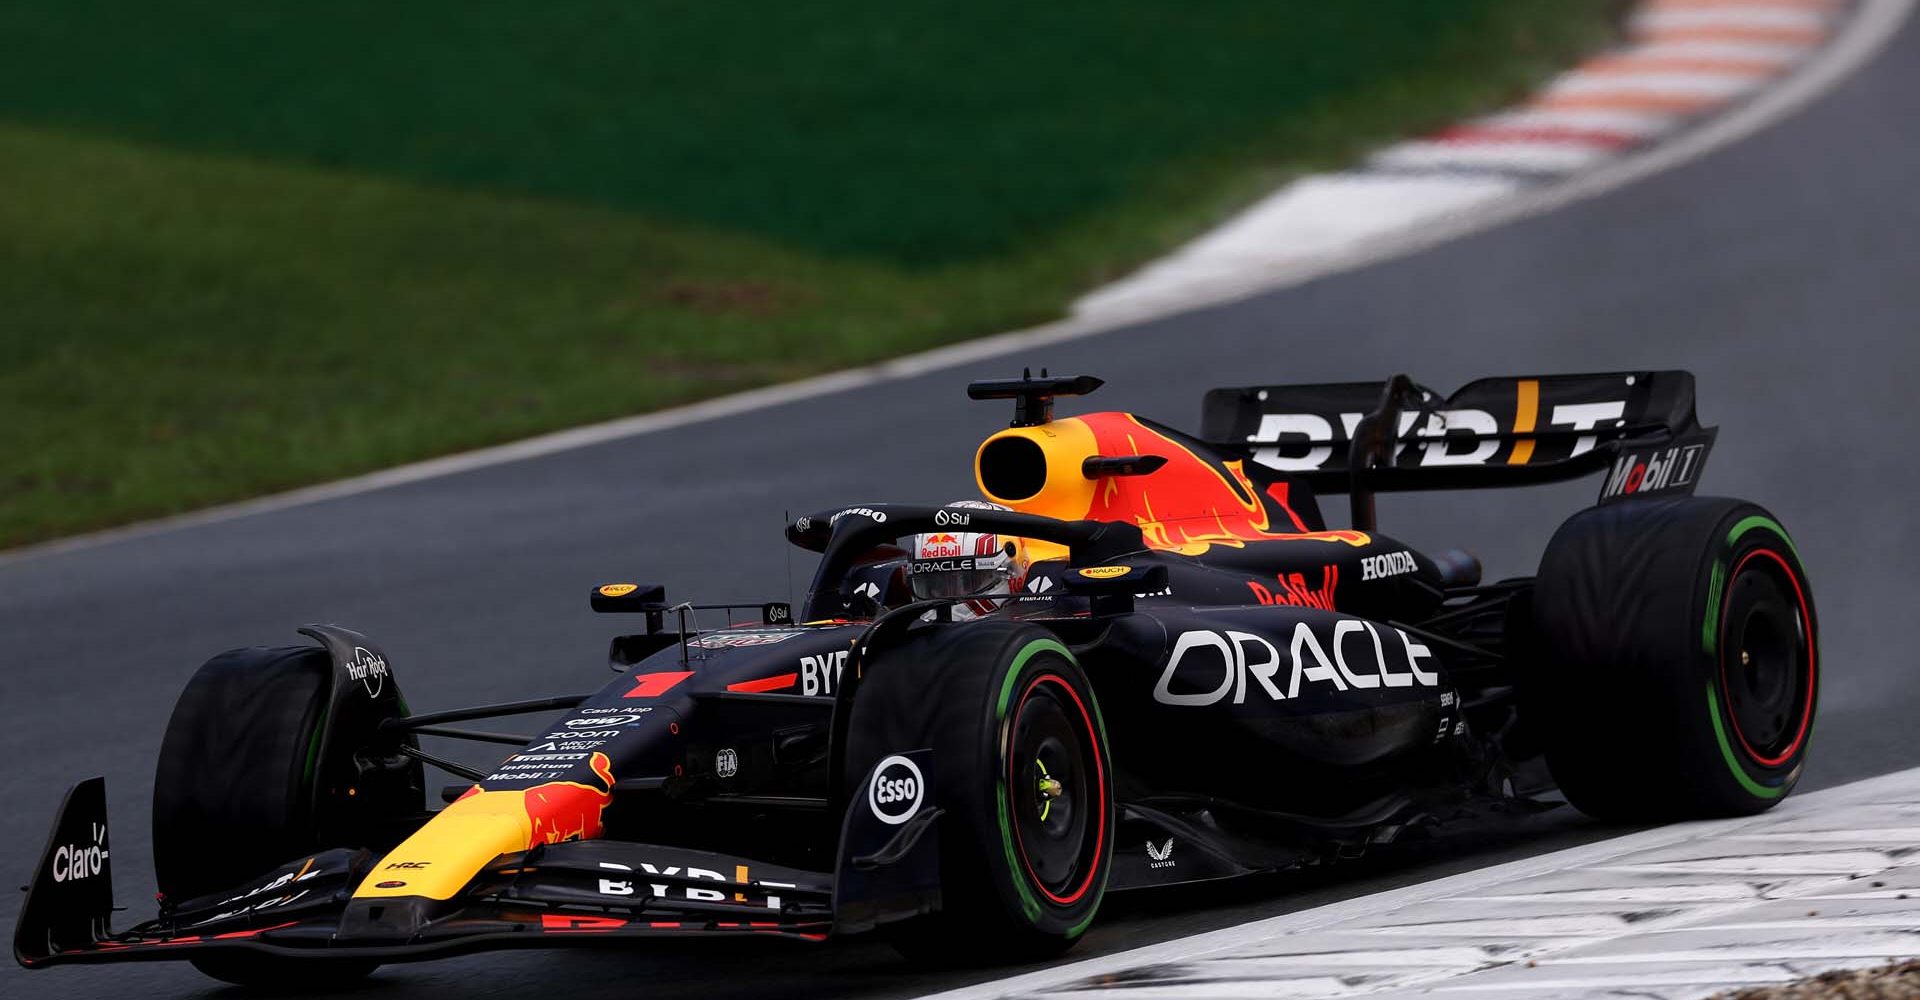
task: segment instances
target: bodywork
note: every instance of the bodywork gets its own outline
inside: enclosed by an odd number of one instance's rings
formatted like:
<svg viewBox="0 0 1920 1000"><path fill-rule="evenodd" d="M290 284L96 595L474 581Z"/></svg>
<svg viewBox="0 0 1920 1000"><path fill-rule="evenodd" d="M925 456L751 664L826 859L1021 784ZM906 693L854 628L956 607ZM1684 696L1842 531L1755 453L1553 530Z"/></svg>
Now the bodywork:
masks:
<svg viewBox="0 0 1920 1000"><path fill-rule="evenodd" d="M300 858L212 898L164 901L159 918L110 933L105 798L96 778L71 794L20 921L14 951L23 964L174 958L216 949L405 960L470 950L696 934L772 935L817 940L937 910L940 807L921 781L910 807L881 802L902 776L942 766L924 747L899 746L895 764L850 770L841 749L859 679L907 629L952 626L941 606L908 603L899 536L950 527L1023 538L1034 567L1002 611L1053 632L1086 669L1107 722L1120 808L1114 889L1233 876L1345 856L1425 825L1553 801L1514 690L1511 603L1526 581L1482 585L1469 563L1420 552L1374 529L1372 490L1535 481L1605 470L1615 493L1651 483L1645 462L1712 439L1692 418L1691 377L1673 372L1482 381L1446 400L1406 384L1221 390L1209 399L1206 439L1117 411L1051 419L1052 397L1089 390L1084 379L976 383L976 396L1017 400L1016 424L984 441L974 462L981 491L1011 512L871 503L795 518L788 539L823 556L804 608L671 604L660 587L620 582L594 588L594 608L645 625L611 640L609 684L588 695L429 716L408 716L387 656L370 638L330 625L309 630L334 659L333 705L368 735L357 759L372 767L450 765L418 751L417 735L459 735L518 746L450 790L445 808L421 814L396 844L345 846ZM478 734L446 725L487 714L544 718L520 734ZM1315 493L1343 487L1354 496L1354 526L1328 530ZM78 843L101 858L81 881L54 867ZM1659 488L1690 489L1699 467L1670 460Z"/></svg>

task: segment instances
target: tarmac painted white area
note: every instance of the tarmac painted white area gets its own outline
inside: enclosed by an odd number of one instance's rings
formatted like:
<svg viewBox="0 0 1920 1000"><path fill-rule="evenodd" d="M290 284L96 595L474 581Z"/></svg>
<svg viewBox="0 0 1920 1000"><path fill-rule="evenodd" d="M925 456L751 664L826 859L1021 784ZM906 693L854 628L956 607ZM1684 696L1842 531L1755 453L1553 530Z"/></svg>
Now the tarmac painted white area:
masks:
<svg viewBox="0 0 1920 1000"><path fill-rule="evenodd" d="M1678 125L1669 116L1621 111L1591 110L1516 110L1490 116L1483 122L1491 128L1515 131L1534 130L1558 130L1618 135L1625 141L1645 141L1673 131Z"/></svg>
<svg viewBox="0 0 1920 1000"><path fill-rule="evenodd" d="M926 1000L1062 1000L1106 994L1136 1000L1322 997L1458 997L1692 1000L1732 987L1785 982L1833 969L1867 967L1920 954L1920 767L1789 799L1762 816L1676 825L931 997Z"/></svg>
<svg viewBox="0 0 1920 1000"><path fill-rule="evenodd" d="M1733 26L1750 27L1798 28L1811 31L1824 30L1827 11L1818 3L1771 3L1764 0L1751 0L1706 7L1680 4L1654 5L1634 18L1634 26L1640 30L1655 31L1668 29Z"/></svg>

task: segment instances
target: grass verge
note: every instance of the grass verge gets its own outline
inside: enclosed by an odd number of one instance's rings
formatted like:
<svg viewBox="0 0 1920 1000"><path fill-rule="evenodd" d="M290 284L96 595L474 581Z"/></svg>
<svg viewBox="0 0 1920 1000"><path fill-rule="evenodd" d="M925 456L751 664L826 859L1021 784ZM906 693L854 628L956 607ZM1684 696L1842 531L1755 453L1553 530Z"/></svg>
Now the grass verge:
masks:
<svg viewBox="0 0 1920 1000"><path fill-rule="evenodd" d="M1341 164L1366 146L1500 104L1611 35L1619 0L1372 0L1368 3L895 4L883 11L799 4L710 6L581 0L555 5L345 2L323 5L69 1L0 5L0 34L16 44L0 66L0 547L202 506L873 360L1055 317L1072 297L1168 249L1294 173Z"/></svg>

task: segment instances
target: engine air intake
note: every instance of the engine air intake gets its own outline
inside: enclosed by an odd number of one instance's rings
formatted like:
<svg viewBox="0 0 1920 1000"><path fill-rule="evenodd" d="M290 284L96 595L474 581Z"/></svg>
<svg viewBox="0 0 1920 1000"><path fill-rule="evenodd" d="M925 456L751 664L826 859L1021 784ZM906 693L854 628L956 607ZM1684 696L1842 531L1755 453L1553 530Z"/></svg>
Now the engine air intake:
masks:
<svg viewBox="0 0 1920 1000"><path fill-rule="evenodd" d="M1000 502L1018 502L1028 500L1039 494L1046 484L1048 475L1047 455L1039 444L1025 436L1006 435L993 438L984 444L978 453L977 468L980 484L989 496Z"/></svg>

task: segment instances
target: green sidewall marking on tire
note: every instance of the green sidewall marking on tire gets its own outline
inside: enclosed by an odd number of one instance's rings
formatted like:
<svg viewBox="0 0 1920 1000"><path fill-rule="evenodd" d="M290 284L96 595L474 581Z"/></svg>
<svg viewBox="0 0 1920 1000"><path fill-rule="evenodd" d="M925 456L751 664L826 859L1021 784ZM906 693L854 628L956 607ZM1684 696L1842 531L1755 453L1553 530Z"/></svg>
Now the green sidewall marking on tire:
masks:
<svg viewBox="0 0 1920 1000"><path fill-rule="evenodd" d="M1022 868L1016 853L1007 804L1008 797L1004 777L996 777L997 817L1004 855L1013 884L1020 897L1022 910L1030 921L1036 923L1043 917L1044 909L1019 874ZM1078 667L1077 658L1059 641L1049 638L1030 641L1013 658L1003 679L996 706L996 719L1005 720L1014 683L1029 660L1041 652L1054 652ZM1084 919L1066 931L1068 937L1079 936L1091 922L1098 908L1098 899L1104 895L1104 883L1096 895L1095 904ZM1105 741L1104 723L1096 701L1092 705L1092 713L1103 746Z"/></svg>
<svg viewBox="0 0 1920 1000"><path fill-rule="evenodd" d="M1776 799L1785 794L1785 787L1771 787L1758 783L1746 773L1734 751L1721 718L1720 703L1713 681L1709 680L1706 685L1709 714L1716 740L1729 769L1744 790L1757 798ZM1797 548L1782 526L1769 516L1751 515L1738 521L1729 531L1726 540L1729 547L1734 547L1742 536L1755 529L1762 529L1781 539L1798 564L1800 559ZM1719 598L1723 566L1716 565L1707 622L1706 651L1713 654L1719 608Z"/></svg>
<svg viewBox="0 0 1920 1000"><path fill-rule="evenodd" d="M1038 923L1044 914L1038 901L1020 876L1021 866L1015 852L1010 827L1010 819L1007 809L1007 795L1004 781L996 780L996 796L998 821L1002 837L1003 851L1012 881L1020 897L1022 910L1030 922Z"/></svg>
<svg viewBox="0 0 1920 1000"><path fill-rule="evenodd" d="M1038 639L1027 643L1013 659L1003 680L996 707L996 718L1004 719L1007 711L1013 685L1019 673L1033 656L1041 652L1051 651L1059 654L1077 667L1077 661L1072 654L1063 644L1053 639Z"/></svg>
<svg viewBox="0 0 1920 1000"><path fill-rule="evenodd" d="M1725 580L1726 564L1717 561L1713 567L1708 598L1708 603L1702 636L1704 652L1710 656L1715 655L1717 643L1717 629L1720 610L1720 600Z"/></svg>
<svg viewBox="0 0 1920 1000"><path fill-rule="evenodd" d="M323 737L330 719L331 705L323 714L311 737L304 767L304 780L310 791L316 777L316 767Z"/></svg>
<svg viewBox="0 0 1920 1000"><path fill-rule="evenodd" d="M1703 649L1707 655L1715 655L1717 644L1717 629L1720 610L1720 599L1725 582L1726 564L1716 561L1711 582L1706 619L1703 628ZM1762 528L1774 534L1784 542L1797 563L1800 559L1797 549L1783 527L1771 518L1761 515L1751 515L1736 522L1726 538L1729 549L1736 545L1742 535L1756 528Z"/></svg>
<svg viewBox="0 0 1920 1000"><path fill-rule="evenodd" d="M1726 541L1731 546L1746 532L1756 527L1765 528L1777 536L1785 543L1797 562L1800 558L1796 547L1781 525L1769 517L1758 515L1751 515L1737 522L1730 531Z"/></svg>
<svg viewBox="0 0 1920 1000"><path fill-rule="evenodd" d="M1777 798L1785 793L1784 787L1771 788L1760 784L1752 779L1740 765L1728 738L1720 716L1719 698L1711 680L1707 684L1707 698L1711 721L1718 745L1731 772L1745 790L1756 797L1766 799Z"/></svg>

